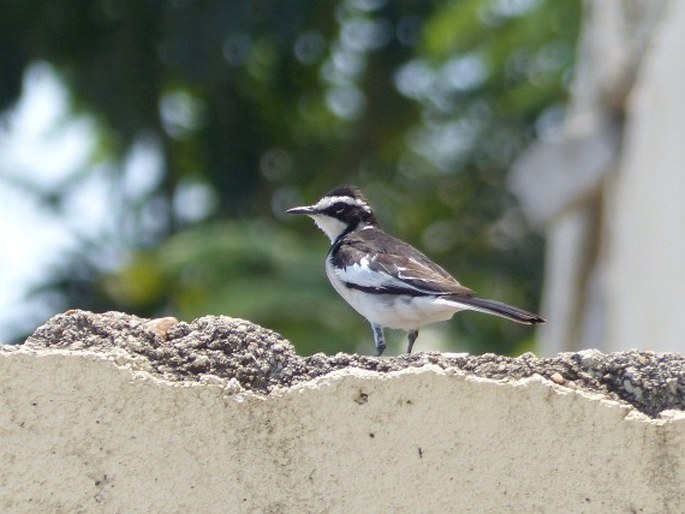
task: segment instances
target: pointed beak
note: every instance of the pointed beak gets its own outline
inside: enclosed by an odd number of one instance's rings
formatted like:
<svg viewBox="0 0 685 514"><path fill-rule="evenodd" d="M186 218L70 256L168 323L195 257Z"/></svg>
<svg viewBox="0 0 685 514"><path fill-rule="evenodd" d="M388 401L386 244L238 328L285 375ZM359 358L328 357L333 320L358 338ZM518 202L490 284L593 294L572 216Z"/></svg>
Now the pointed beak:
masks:
<svg viewBox="0 0 685 514"><path fill-rule="evenodd" d="M315 214L316 212L315 208L312 206L303 206L301 207L295 207L287 210L286 213L291 214L303 214L308 215Z"/></svg>

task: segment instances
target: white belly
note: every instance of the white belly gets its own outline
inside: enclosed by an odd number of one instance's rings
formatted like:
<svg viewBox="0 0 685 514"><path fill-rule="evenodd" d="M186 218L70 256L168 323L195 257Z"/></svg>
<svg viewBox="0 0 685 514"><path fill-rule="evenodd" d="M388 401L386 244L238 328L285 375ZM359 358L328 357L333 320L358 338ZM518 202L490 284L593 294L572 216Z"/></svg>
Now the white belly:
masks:
<svg viewBox="0 0 685 514"><path fill-rule="evenodd" d="M332 271L330 264L327 259L326 266L326 272L330 282L338 293L360 314L372 323L385 327L398 329L413 330L430 323L448 320L463 307L440 298L423 296L373 294L358 290L345 287Z"/></svg>

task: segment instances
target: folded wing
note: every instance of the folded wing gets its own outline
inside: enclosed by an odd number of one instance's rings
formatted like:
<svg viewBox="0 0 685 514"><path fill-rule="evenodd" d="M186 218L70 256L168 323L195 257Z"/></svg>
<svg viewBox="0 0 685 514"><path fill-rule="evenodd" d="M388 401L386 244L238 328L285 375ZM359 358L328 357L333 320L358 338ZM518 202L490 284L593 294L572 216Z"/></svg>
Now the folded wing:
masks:
<svg viewBox="0 0 685 514"><path fill-rule="evenodd" d="M363 231L364 237L360 238L355 234L351 234L341 240L334 255L338 278L352 288L379 294L406 294L412 296L456 295L471 296L472 291L463 286L446 271L415 248L378 230L368 229Z"/></svg>

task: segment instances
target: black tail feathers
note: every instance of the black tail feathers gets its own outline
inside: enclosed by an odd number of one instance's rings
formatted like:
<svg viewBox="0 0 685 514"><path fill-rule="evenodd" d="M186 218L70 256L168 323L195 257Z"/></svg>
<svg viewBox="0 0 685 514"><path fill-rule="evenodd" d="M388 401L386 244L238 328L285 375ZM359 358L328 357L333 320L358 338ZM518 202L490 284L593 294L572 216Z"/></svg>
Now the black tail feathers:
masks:
<svg viewBox="0 0 685 514"><path fill-rule="evenodd" d="M494 315L516 322L531 325L541 323L545 323L545 319L538 315L500 302L468 296L458 295L447 297L456 303L463 305L465 309L467 309Z"/></svg>

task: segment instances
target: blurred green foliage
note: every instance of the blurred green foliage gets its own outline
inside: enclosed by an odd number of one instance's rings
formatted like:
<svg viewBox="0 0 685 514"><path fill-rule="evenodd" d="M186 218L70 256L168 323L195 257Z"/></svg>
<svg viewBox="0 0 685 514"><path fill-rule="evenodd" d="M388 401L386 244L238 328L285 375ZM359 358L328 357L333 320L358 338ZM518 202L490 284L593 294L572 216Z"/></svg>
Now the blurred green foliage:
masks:
<svg viewBox="0 0 685 514"><path fill-rule="evenodd" d="M120 309L148 316L171 314L188 320L208 313L244 317L283 333L305 354L317 351L372 351L372 338L367 323L338 298L322 272L327 241L311 223L282 216L287 207L313 201L339 183L354 183L366 190L387 230L423 249L479 294L536 310L541 284L544 243L529 228L505 185L506 171L519 152L562 114L572 67L580 16L579 2L544 0L468 0L434 1L340 0L336 2L256 0L250 2L135 0L76 1L12 0L0 3L0 108L10 109L21 93L22 74L33 61L50 62L66 84L74 113L87 113L97 121L99 146L92 162L115 162L114 173L124 180L124 162L136 144L158 152L164 172L144 199L123 199L118 215L121 232L83 241L81 250L59 261L53 280L34 291L36 298L59 295L61 308ZM443 326L455 350L517 352L531 346L531 329L476 314L463 314ZM101 264L98 250L119 238L129 252L115 271ZM69 186L34 193L57 205ZM74 181L83 179L83 170L75 170ZM418 350L431 350L419 340Z"/></svg>

